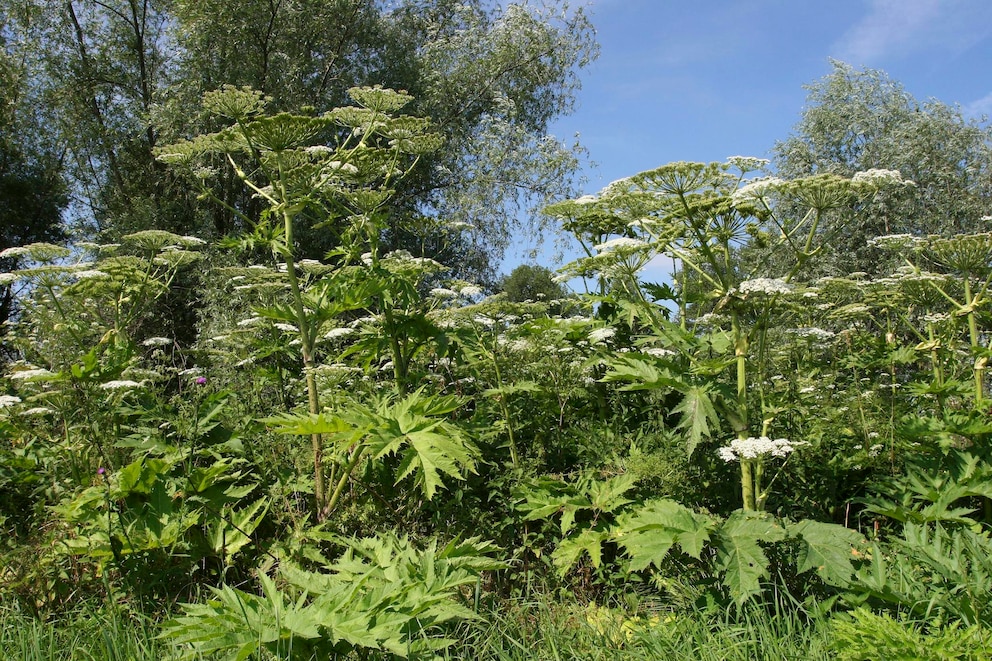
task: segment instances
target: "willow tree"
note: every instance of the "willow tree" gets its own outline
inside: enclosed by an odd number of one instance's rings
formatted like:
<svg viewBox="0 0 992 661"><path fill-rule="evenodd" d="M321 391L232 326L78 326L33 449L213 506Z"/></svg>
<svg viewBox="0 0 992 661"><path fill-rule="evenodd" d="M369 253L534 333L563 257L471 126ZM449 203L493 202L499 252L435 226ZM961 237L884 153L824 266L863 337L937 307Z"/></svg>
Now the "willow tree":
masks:
<svg viewBox="0 0 992 661"><path fill-rule="evenodd" d="M417 101L410 113L429 118L445 139L445 148L421 162L397 193L394 216L383 234L386 241L460 260L467 275L490 272L528 211L569 192L582 150L546 135L550 122L571 110L580 70L597 53L592 29L585 13L550 2L546 5L522 4L496 8L480 0L402 0L393 4L372 0L171 0L69 0L59 3L26 0L40 15L34 26L46 57L42 80L53 115L51 136L70 154L75 183L99 229L109 235L149 227L213 237L239 232L263 211L243 190L233 173L223 169L213 183L223 204L198 208L190 191L152 157L155 146L217 129L198 104L203 93L227 85L256 89L271 97L274 111L311 107L316 115L343 104L349 87L378 84L408 91ZM316 251L326 250L333 233L310 241L304 226L300 236Z"/></svg>
<svg viewBox="0 0 992 661"><path fill-rule="evenodd" d="M904 178L916 183L912 190L877 197L855 225L847 225L831 239L831 258L821 263L826 272L885 272L889 264L882 254L867 244L871 237L896 233L927 234L951 234L978 231L992 204L992 128L985 122L966 116L960 107L948 105L935 99L919 101L881 70L859 69L834 60L832 73L809 86L806 108L792 135L775 146L775 166L782 177L792 178L826 172L849 177L856 172L877 169L898 170ZM836 229L828 223L823 231Z"/></svg>

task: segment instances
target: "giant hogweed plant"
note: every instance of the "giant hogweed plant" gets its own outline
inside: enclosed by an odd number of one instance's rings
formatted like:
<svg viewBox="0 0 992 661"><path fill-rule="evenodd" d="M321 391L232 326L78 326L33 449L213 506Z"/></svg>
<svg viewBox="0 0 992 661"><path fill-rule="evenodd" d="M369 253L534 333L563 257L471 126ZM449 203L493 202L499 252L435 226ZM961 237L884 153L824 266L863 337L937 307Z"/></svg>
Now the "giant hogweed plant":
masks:
<svg viewBox="0 0 992 661"><path fill-rule="evenodd" d="M413 169L418 156L440 145L425 119L395 114L412 99L406 94L382 88L356 88L349 91L357 106L336 109L319 116L284 113L266 115L263 95L249 90L227 88L204 96L204 108L232 123L227 129L159 149L159 159L199 173L204 196L215 199L208 184L212 172L203 170L210 158L222 157L265 208L257 221L238 209L229 209L253 229L238 241L242 246L269 251L275 261L275 274L241 273L237 289L251 289L260 274L288 295L271 297L253 309L259 320L287 335L298 348L306 399L306 413L284 413L267 421L284 433L310 436L316 518L324 519L337 505L347 483L363 459L402 453L398 480L414 472L428 497L433 496L441 472L457 477L473 466L474 445L439 417L453 410L450 401L441 406L420 390L411 392L411 368L415 356L443 333L426 316L429 306L422 292L425 282L444 269L437 262L401 251L383 254L379 240L387 226L393 182ZM319 375L346 357L366 368L389 368L395 392L373 408L383 414L396 413L385 428L396 432L380 443L367 432L372 413L342 397L323 399ZM336 234L338 241L325 262L299 259L298 233L304 223ZM335 341L354 331L354 336L343 349ZM351 410L340 415L324 407L326 402L333 409Z"/></svg>
<svg viewBox="0 0 992 661"><path fill-rule="evenodd" d="M735 157L724 163L674 163L615 182L598 194L552 205L545 211L563 221L579 240L587 255L564 267L563 277L592 277L598 284L596 296L635 331L636 343L644 352L618 357L607 379L631 381L633 388L656 388L679 391L683 398L679 408L690 451L726 420L737 438L721 452L726 460L739 461L742 500L745 510L763 510L771 482L764 473L771 457L788 455L797 444L768 438L775 425L775 411L765 401L753 402L753 386L764 381L763 350L770 321L786 299L798 291L792 279L820 254L829 238L822 229L826 216L853 214L880 189L908 185L896 171L868 171L849 179L827 173L788 181L771 178L744 179L766 163L758 159ZM675 287L642 286L638 275L650 261L661 258L673 262ZM655 303L662 298L674 301L678 320L670 321L670 310ZM733 375L733 387L723 386L719 378L728 369ZM763 277L769 268L783 269L779 278Z"/></svg>

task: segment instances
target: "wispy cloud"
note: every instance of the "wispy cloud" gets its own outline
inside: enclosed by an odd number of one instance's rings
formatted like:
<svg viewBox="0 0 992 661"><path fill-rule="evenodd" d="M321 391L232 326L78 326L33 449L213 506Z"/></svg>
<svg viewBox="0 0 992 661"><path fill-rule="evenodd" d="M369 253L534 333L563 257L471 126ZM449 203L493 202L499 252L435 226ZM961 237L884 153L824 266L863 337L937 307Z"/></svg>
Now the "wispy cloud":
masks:
<svg viewBox="0 0 992 661"><path fill-rule="evenodd" d="M962 111L967 117L978 118L985 116L992 116L992 91L983 97L966 104L963 106Z"/></svg>
<svg viewBox="0 0 992 661"><path fill-rule="evenodd" d="M886 59L899 58L916 53L936 50L962 52L992 32L989 22L992 17L992 5L985 0L868 0L868 12L836 42L832 49L834 56L856 65L873 64Z"/></svg>

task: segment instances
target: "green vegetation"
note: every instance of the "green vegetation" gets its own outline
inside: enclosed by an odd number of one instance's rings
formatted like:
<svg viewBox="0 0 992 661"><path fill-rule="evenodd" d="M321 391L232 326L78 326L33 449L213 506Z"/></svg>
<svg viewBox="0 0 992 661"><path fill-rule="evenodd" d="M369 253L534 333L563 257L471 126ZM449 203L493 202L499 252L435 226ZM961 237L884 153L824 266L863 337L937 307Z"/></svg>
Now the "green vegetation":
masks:
<svg viewBox="0 0 992 661"><path fill-rule="evenodd" d="M734 157L723 163L674 162L615 182L599 193L548 204L544 215L575 236L585 253L555 275L541 267L519 267L492 294L468 277L474 266L444 262L461 229L418 225L452 207L474 215L465 190L433 179L449 164L517 166L477 147L492 130L527 142L565 104L572 67L591 47L578 35L560 59L541 59L513 85L494 72L568 31L523 8L508 8L493 24L477 4L402 3L391 13L356 1L353 42L387 57L410 92L380 86L298 91L228 85L211 90L177 89L172 110L141 97L101 96L73 156L106 166L89 185L74 171L71 186L89 189L104 237L61 246L50 217L31 225L43 233L0 251L11 316L0 393L0 655L28 659L744 659L987 658L992 650L992 459L988 377L992 234L977 231L984 188L966 184L947 201L969 224L942 227L920 224L948 173L921 151L918 182L886 160L893 136L875 135L878 160L833 168L815 148L841 82L864 80L843 66L815 90L807 141L792 142L776 178L761 159ZM168 76L205 72L239 83L276 76L249 57L206 60L205 42L233 49L259 26L246 21L221 34L215 16L222 4L178 2L144 15L176 28L190 60ZM71 2L59 20L79 23L69 50L37 23L47 58L82 58L82 70L114 62L113 47L152 59L161 41L108 40L96 58L86 30L118 31L126 14L80 16ZM462 124L423 111L483 82L503 81L526 113L499 121L499 91ZM296 69L309 22L271 9L278 79L314 82L313 69ZM839 237L860 234L892 272L838 271ZM138 114L111 102L194 116L199 135L169 134L165 121L135 133ZM965 156L982 168L986 135L933 104L923 113L975 141ZM923 205L899 235L871 230L884 211ZM669 283L642 282L642 267L661 258L675 265ZM362 71L331 59L332 79L386 75ZM95 106L63 87L65 108L89 114ZM497 255L502 230L467 237ZM548 173L553 154L531 161L523 150L531 174ZM583 278L585 294L569 294L560 281ZM64 203L56 187L49 211Z"/></svg>

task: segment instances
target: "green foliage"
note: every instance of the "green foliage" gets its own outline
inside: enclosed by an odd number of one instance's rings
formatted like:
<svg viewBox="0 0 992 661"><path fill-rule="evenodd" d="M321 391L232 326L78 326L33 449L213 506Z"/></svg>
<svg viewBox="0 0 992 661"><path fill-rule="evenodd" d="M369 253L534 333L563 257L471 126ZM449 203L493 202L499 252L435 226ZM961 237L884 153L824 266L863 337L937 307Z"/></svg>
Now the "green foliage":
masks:
<svg viewBox="0 0 992 661"><path fill-rule="evenodd" d="M339 540L347 547L344 555L318 572L284 564L279 571L286 584L281 587L265 574L259 576L261 596L226 586L212 590L214 598L205 604L185 604L185 614L164 624L162 637L184 648L183 658L198 658L203 654L221 653L221 658L242 659L262 649L281 658L310 659L314 655L340 654L352 650L382 650L403 658L418 657L450 647L456 640L435 635L449 622L477 617L474 612L458 601L460 587L477 583L482 572L500 568L505 565L488 557L492 545L475 539L439 546L435 540L419 550L406 537L382 536L376 538Z"/></svg>
<svg viewBox="0 0 992 661"><path fill-rule="evenodd" d="M977 661L988 657L992 650L992 642L989 638L988 630L977 626L962 628L959 623L942 626L924 626L902 618L894 618L885 614L876 614L864 609L856 609L848 615L833 618L830 629L832 640L831 647L842 661L862 661L866 659L892 659L928 661L960 659Z"/></svg>
<svg viewBox="0 0 992 661"><path fill-rule="evenodd" d="M897 197L882 194L856 223L847 223L847 230L837 234L818 270L841 275L854 271L883 274L880 268L893 265L866 241L877 235L908 233L919 235L959 233L982 230L980 218L985 214L991 190L978 172L988 171L992 159L989 128L963 115L961 109L933 100L919 101L882 71L857 68L835 60L831 74L811 84L802 118L788 138L775 146L777 171L790 177L825 172L847 175L875 168L897 170L915 184L908 193Z"/></svg>

